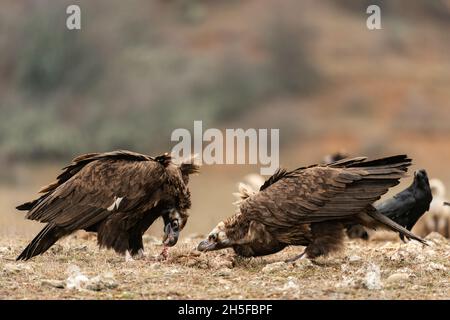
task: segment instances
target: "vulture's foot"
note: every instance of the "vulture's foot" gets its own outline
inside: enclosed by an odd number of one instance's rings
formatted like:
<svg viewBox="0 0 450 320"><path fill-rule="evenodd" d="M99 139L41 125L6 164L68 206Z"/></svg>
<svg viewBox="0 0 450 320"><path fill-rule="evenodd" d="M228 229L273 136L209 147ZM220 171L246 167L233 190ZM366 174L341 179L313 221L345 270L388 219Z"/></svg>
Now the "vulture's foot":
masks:
<svg viewBox="0 0 450 320"><path fill-rule="evenodd" d="M139 249L137 253L132 256L133 259L137 260L144 259L146 256L143 249Z"/></svg>
<svg viewBox="0 0 450 320"><path fill-rule="evenodd" d="M127 250L125 253L125 262L133 262L134 260L129 251Z"/></svg>
<svg viewBox="0 0 450 320"><path fill-rule="evenodd" d="M302 259L306 258L305 251L304 252L292 258L285 260L285 263L292 263L300 259Z"/></svg>

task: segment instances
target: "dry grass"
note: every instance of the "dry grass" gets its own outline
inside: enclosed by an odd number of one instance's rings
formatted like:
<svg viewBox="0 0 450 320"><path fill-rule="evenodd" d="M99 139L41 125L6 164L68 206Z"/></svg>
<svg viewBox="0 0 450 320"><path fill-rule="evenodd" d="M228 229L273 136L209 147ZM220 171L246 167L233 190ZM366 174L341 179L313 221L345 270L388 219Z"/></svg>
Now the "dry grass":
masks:
<svg viewBox="0 0 450 320"><path fill-rule="evenodd" d="M337 255L315 261L303 260L295 264L285 264L282 260L297 254L301 248L289 248L280 253L262 258L243 259L235 257L231 251L222 251L200 254L193 249L200 238L186 238L173 248L167 261L159 262L154 259L162 248L156 238L148 235L145 240L147 255L145 259L128 262L113 252L98 249L93 237L73 236L59 242L46 253L28 262L18 262L14 260L26 243L26 239L0 239L0 298L5 299L450 299L450 241L437 234L428 236L430 247L424 247L418 243L349 241L344 250ZM76 275L80 281L80 288L68 289Z"/></svg>

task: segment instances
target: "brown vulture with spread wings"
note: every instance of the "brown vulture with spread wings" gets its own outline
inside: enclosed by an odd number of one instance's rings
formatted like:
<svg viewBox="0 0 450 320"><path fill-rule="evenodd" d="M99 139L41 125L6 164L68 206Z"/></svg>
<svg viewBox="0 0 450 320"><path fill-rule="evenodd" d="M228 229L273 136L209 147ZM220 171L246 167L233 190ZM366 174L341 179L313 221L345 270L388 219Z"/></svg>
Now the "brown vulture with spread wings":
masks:
<svg viewBox="0 0 450 320"><path fill-rule="evenodd" d="M198 172L199 167L190 160L177 165L172 162L169 154L153 157L128 151L123 150L104 153L92 153L79 156L58 176L56 181L40 191L43 195L36 200L20 205L16 209L28 211L26 218L47 224L16 259L27 260L48 250L57 240L78 230L96 232L99 246L113 249L120 254L125 254L129 257L143 254L143 234L158 217L162 217L164 221L164 246L172 246L176 244L179 232L186 224L188 217L187 210L191 207L190 193L187 187L190 174Z"/></svg>
<svg viewBox="0 0 450 320"><path fill-rule="evenodd" d="M198 251L208 251L232 247L237 254L244 256L260 256L277 252L289 245L307 246L304 253L307 257L312 258L327 254L340 248L342 244L345 226L355 224L359 224L371 228L382 227L399 232L405 236L424 243L424 241L390 219L379 213L372 204L391 188L399 183L399 179L404 176L412 161L405 154L371 161L363 157L342 160L332 163L300 168L292 171L279 170L263 184L257 193L248 193L240 204L238 213L217 225L210 233L207 239L198 244Z"/></svg>

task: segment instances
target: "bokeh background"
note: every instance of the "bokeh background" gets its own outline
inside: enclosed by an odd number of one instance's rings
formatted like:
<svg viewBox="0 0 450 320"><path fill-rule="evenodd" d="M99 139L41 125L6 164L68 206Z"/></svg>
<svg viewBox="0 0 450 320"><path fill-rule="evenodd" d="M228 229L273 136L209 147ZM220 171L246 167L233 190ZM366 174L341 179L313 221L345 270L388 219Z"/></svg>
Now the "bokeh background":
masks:
<svg viewBox="0 0 450 320"><path fill-rule="evenodd" d="M39 188L53 180L63 166L79 153L127 149L154 155L169 151L174 145L169 136L175 128L193 129L193 120L203 120L204 128L280 128L281 166L292 168L319 162L327 154L343 149L351 155L376 157L407 152L414 160L414 169L426 167L431 177L437 177L450 187L450 0L360 0L291 1L287 0L200 1L188 0L141 1L98 0L94 1L0 0L0 217L0 235L31 237L42 225L24 219L24 214L15 210L15 206L36 196ZM207 232L220 220L234 213L232 192L246 174L259 171L258 166L242 165L203 166L202 173L191 180L193 207L185 234ZM81 5L82 31L66 30L66 7L71 4ZM382 30L368 31L366 7L377 3L382 9ZM158 222L149 232L162 234L162 223ZM392 193L410 183L411 178L406 178Z"/></svg>

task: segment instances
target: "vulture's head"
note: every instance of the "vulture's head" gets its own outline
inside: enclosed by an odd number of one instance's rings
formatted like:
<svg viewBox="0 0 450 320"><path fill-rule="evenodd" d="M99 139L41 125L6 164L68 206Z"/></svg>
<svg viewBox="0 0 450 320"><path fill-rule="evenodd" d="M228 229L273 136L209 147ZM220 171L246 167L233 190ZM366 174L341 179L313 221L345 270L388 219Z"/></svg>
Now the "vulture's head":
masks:
<svg viewBox="0 0 450 320"><path fill-rule="evenodd" d="M225 223L228 221L222 221L211 231L206 239L199 243L197 249L200 251L209 251L222 249L233 246L235 239L230 238L229 233L229 226Z"/></svg>
<svg viewBox="0 0 450 320"><path fill-rule="evenodd" d="M164 231L163 244L166 246L174 246L178 240L179 234L186 224L188 218L187 214L177 210L173 209L168 211L163 215L164 227Z"/></svg>
<svg viewBox="0 0 450 320"><path fill-rule="evenodd" d="M247 257L267 255L277 252L283 249L287 245L278 241L275 236L267 231L265 226L259 222L247 220L239 213L234 216L226 220L219 223L209 234L207 238L198 244L197 250L202 251L212 251L231 247L238 255Z"/></svg>
<svg viewBox="0 0 450 320"><path fill-rule="evenodd" d="M198 173L200 168L197 155L194 155L187 158L183 159L177 164L170 162L166 163L166 170L170 172L174 176L179 178L178 181L182 181L182 183L178 183L177 187L181 189L185 189L185 191L188 196L183 202L176 205L177 209L170 209L163 212L162 215L164 222L164 231L163 244L166 246L174 246L178 240L179 234L183 229L188 219L187 209L191 206L189 190L186 189L189 182L189 176ZM167 159L171 160L172 156L165 155Z"/></svg>
<svg viewBox="0 0 450 320"><path fill-rule="evenodd" d="M206 239L199 243L197 249L200 251L209 251L227 248L240 244L245 244L250 242L253 236L252 227L254 222L248 220L240 213L238 213L221 222L211 231Z"/></svg>

